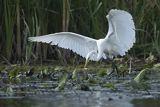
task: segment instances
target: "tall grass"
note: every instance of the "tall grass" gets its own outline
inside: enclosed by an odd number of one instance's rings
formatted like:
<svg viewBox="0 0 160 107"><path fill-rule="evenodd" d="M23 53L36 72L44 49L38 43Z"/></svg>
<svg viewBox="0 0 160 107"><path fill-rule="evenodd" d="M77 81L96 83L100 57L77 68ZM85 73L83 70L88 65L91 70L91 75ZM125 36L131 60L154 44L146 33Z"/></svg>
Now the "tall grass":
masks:
<svg viewBox="0 0 160 107"><path fill-rule="evenodd" d="M97 0L37 0L0 0L0 13L1 11L0 18L0 54L11 62L14 63L20 62L23 63L29 63L34 60L46 60L50 58L57 59L57 53L59 52L57 49L45 44L35 43L29 43L26 39L30 36L35 36L40 35L62 31L70 31L75 32L95 38L99 38L104 37L107 32L108 27L108 23L106 17L105 17L109 10L113 8L122 9L130 12L133 16L135 22L136 28L136 43L129 53L134 57L145 58L151 53L158 57L160 56L160 38L159 34L160 24L160 1L158 0ZM68 51L62 51L62 56L68 55Z"/></svg>
<svg viewBox="0 0 160 107"><path fill-rule="evenodd" d="M160 35L159 37L160 33L160 29L157 29L157 25L158 24L154 23L154 33L153 37L154 35L153 40L153 53L156 54L160 55Z"/></svg>
<svg viewBox="0 0 160 107"><path fill-rule="evenodd" d="M11 59L12 51L14 43L13 38L14 40L14 31L13 33L15 21L16 15L13 13L15 13L15 9L14 5L12 5L13 2L9 0L3 0L3 7L4 11L3 9L4 13L1 15L4 15L2 23L4 20L4 26L1 27L5 27L3 29L4 32L2 36L4 39L2 40L5 40L1 42L5 43L0 45L3 45L5 48L4 53L3 53L5 57L9 60Z"/></svg>
<svg viewBox="0 0 160 107"><path fill-rule="evenodd" d="M22 59L21 58L21 37L20 24L20 0L16 0L16 34L17 34L16 38L17 46L16 47L18 60Z"/></svg>
<svg viewBox="0 0 160 107"><path fill-rule="evenodd" d="M0 21L0 42L2 45L2 35L1 37L2 33L2 21ZM0 6L1 8L3 4L1 0L0 2ZM2 48L1 44L0 47L0 53L2 49ZM0 20L2 20L2 15L0 15ZM0 13L2 13L2 11L4 10L0 9Z"/></svg>

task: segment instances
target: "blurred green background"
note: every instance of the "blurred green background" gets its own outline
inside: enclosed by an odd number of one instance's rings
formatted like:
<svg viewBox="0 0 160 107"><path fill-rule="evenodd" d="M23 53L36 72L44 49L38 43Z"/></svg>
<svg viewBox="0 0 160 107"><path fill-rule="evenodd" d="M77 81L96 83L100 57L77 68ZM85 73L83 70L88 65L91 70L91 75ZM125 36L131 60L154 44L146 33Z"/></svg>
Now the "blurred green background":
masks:
<svg viewBox="0 0 160 107"><path fill-rule="evenodd" d="M30 36L34 36L52 33L63 31L67 31L74 32L94 38L103 38L106 34L108 30L108 23L106 17L110 9L120 9L125 10L131 13L135 22L136 29L136 43L133 48L129 51L128 55L134 58L144 59L151 55L159 59L160 53L160 38L159 34L160 26L160 0L0 0L0 64L7 63L14 63L29 64L35 62L40 62L52 60L61 60L62 63L70 63L70 60L75 60L75 62L82 59L76 55L72 54L72 52L61 49L54 46L50 46L46 44L36 43L31 43L26 39Z"/></svg>

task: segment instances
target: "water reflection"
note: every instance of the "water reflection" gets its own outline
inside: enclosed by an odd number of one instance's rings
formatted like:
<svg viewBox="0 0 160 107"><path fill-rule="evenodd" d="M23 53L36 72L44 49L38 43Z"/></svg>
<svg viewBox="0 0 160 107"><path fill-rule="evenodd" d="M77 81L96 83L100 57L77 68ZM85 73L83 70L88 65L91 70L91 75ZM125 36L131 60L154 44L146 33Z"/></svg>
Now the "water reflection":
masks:
<svg viewBox="0 0 160 107"><path fill-rule="evenodd" d="M25 98L3 98L5 99L0 99L0 107L30 107L35 105L37 104L33 101L29 99Z"/></svg>
<svg viewBox="0 0 160 107"><path fill-rule="evenodd" d="M0 100L0 107L133 107L133 105L129 103L128 99L124 97L119 97L119 95L111 95L106 93L100 92L81 92L77 93L53 93L52 95L48 95L44 96L45 95L39 96L19 98L6 98L8 99L2 98Z"/></svg>
<svg viewBox="0 0 160 107"><path fill-rule="evenodd" d="M92 92L86 91L73 92L69 91L71 92L55 92L45 95L38 95L23 97L6 97L0 98L0 107L159 107L160 103L160 99L147 98L139 99L133 99L128 96L123 95L125 94L115 93L111 93L100 91L96 91Z"/></svg>

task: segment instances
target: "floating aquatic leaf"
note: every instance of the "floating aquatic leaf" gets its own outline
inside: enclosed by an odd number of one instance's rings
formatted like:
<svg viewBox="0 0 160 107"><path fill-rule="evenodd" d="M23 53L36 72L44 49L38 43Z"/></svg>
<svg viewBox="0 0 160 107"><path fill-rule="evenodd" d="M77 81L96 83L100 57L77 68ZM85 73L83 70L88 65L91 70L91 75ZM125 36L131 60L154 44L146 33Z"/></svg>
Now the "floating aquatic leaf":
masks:
<svg viewBox="0 0 160 107"><path fill-rule="evenodd" d="M160 68L160 63L157 63L156 65L155 63L153 67L156 68Z"/></svg>
<svg viewBox="0 0 160 107"><path fill-rule="evenodd" d="M114 83L108 82L104 84L103 83L103 87L108 88L112 90L115 90L116 89Z"/></svg>
<svg viewBox="0 0 160 107"><path fill-rule="evenodd" d="M13 92L13 87L12 89L11 85L9 85L6 90L6 93L10 96L12 96L14 91Z"/></svg>
<svg viewBox="0 0 160 107"><path fill-rule="evenodd" d="M62 79L60 81L58 85L55 89L56 90L63 90L68 77L68 74L64 73L64 75Z"/></svg>
<svg viewBox="0 0 160 107"><path fill-rule="evenodd" d="M144 68L146 69L141 70L139 74L134 78L134 81L138 83L142 81L144 78L146 72L150 70L149 68Z"/></svg>

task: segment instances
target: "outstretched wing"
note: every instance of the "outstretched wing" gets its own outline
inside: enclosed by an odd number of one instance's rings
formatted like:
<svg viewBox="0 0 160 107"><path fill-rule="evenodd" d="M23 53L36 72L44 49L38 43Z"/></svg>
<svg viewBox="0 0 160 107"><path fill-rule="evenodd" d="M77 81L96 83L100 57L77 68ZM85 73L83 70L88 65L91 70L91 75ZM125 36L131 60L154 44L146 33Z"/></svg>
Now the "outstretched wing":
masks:
<svg viewBox="0 0 160 107"><path fill-rule="evenodd" d="M125 51L126 52L132 47L135 42L135 27L132 16L131 15L131 14L127 12L122 10L112 9L107 16L108 21L109 25L109 28L108 33L105 39L108 39L109 42L116 47L114 51L115 51L121 55L121 56L125 55Z"/></svg>
<svg viewBox="0 0 160 107"><path fill-rule="evenodd" d="M62 48L68 49L71 50L76 53L85 58L87 57L87 55L90 51L97 50L97 47L96 40L88 37L86 37L82 35L70 32L59 32L61 33L47 34L49 35L39 36L33 37L29 37L29 40L33 42L37 42L48 43L52 45L56 45ZM96 56L92 57L91 56L90 60L94 60L94 61L96 60Z"/></svg>

